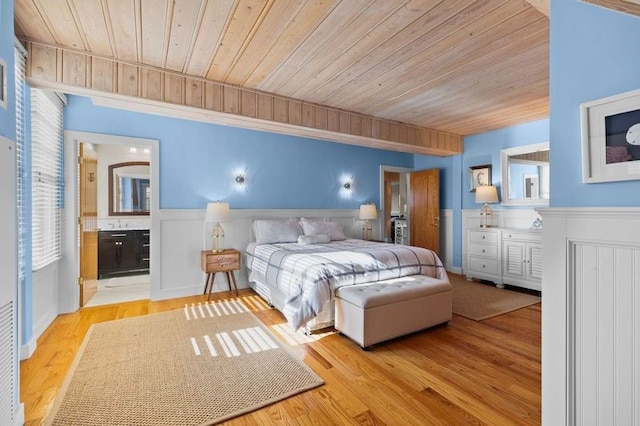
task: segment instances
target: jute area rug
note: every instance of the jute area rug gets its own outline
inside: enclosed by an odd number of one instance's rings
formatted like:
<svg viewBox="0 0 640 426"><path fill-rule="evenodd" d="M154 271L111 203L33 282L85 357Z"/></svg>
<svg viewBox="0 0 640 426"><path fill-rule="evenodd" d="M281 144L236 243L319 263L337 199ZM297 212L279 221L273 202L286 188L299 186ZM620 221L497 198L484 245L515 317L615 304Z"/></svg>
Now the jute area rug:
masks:
<svg viewBox="0 0 640 426"><path fill-rule="evenodd" d="M237 299L205 303L178 310L93 325L87 334L62 388L46 424L95 426L114 425L189 425L214 424L251 411L321 385L323 381L287 348Z"/></svg>
<svg viewBox="0 0 640 426"><path fill-rule="evenodd" d="M453 287L453 312L457 314L473 320L479 321L500 315L538 303L542 300L540 297L533 295L505 289L499 289L492 285L484 284L450 276L450 281Z"/></svg>

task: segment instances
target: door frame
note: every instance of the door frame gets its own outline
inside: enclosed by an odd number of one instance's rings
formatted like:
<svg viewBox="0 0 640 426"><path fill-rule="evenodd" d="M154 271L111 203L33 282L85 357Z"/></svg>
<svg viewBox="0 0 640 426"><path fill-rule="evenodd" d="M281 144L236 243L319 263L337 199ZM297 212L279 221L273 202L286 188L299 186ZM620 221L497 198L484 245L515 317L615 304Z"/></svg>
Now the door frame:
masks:
<svg viewBox="0 0 640 426"><path fill-rule="evenodd" d="M68 313L78 311L80 302L77 279L79 275L79 258L77 218L79 213L79 194L77 158L78 154L78 146L80 142L102 145L146 145L151 149L150 159L151 193L150 230L152 236L150 244L151 258L160 259L161 232L159 208L159 185L160 181L159 140L76 131L64 130L64 163L65 187L64 191L65 203L64 216L63 255L59 265L58 313ZM150 264L150 276L151 280L150 299L154 300L154 295L159 293L160 287L160 268L159 263L152 260Z"/></svg>
<svg viewBox="0 0 640 426"><path fill-rule="evenodd" d="M380 209L382 212L382 216L381 220L378 220L376 226L378 227L377 231L377 235L384 235L384 228L386 217L386 212L384 211L385 203L385 185L384 176L385 172L394 172L398 173L405 174L408 182L409 182L409 174L416 170L413 168L385 165L380 165L379 179L380 199ZM410 196L410 189L408 186L407 191L407 198L411 197ZM409 212L407 212L407 217L409 216Z"/></svg>

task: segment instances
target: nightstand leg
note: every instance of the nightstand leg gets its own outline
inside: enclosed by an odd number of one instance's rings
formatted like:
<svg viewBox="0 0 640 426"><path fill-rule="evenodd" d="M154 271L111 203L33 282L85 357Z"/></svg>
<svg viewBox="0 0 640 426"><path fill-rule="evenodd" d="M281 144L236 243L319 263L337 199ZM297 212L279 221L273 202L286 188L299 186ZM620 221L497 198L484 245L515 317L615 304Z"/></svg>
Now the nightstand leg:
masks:
<svg viewBox="0 0 640 426"><path fill-rule="evenodd" d="M206 300L210 300L212 290L214 283L215 275L216 273L215 272L209 274L210 278L209 280L208 299Z"/></svg>
<svg viewBox="0 0 640 426"><path fill-rule="evenodd" d="M226 272L227 276L227 280L229 285L229 290L232 291L232 287L231 284L233 280L233 286L235 290L236 297L238 296L238 292L237 285L234 272L232 271L228 272ZM230 278L231 276L231 280Z"/></svg>
<svg viewBox="0 0 640 426"><path fill-rule="evenodd" d="M207 294L208 286L209 286L209 282L211 275L210 273L207 273L205 279L205 283L204 290L203 294Z"/></svg>

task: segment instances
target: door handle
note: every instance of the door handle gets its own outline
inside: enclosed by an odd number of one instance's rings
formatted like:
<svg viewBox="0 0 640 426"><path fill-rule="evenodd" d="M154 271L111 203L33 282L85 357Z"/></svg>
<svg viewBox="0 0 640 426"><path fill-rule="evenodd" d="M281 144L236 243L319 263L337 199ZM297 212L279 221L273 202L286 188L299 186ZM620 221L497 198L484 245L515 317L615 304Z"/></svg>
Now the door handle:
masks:
<svg viewBox="0 0 640 426"><path fill-rule="evenodd" d="M434 227L438 228L439 226L440 217L439 216L435 216L431 225Z"/></svg>

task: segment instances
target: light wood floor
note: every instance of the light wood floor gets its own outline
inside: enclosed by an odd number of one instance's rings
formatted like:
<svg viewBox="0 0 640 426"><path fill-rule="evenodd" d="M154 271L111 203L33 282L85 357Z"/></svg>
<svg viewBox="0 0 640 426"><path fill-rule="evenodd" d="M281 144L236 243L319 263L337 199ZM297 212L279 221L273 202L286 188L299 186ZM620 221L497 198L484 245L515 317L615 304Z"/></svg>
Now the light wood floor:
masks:
<svg viewBox="0 0 640 426"><path fill-rule="evenodd" d="M479 425L541 424L541 305L537 304L508 314L477 322L455 315L449 324L372 347L369 351L364 351L345 337L334 333L327 333L297 344L279 334L325 382L323 386L230 421L229 425L279 424L385 424L389 425L428 424ZM21 363L21 399L25 406L26 425L39 425L50 409L72 361L90 325L105 321L182 308L184 304L206 300L204 295L158 302L142 301L82 309L78 312L59 316L39 339L37 349L31 358ZM265 324L277 330L285 322L281 314L271 308L254 312ZM240 298L258 299L251 290L240 290ZM217 293L211 298L218 299L230 298L231 293Z"/></svg>

